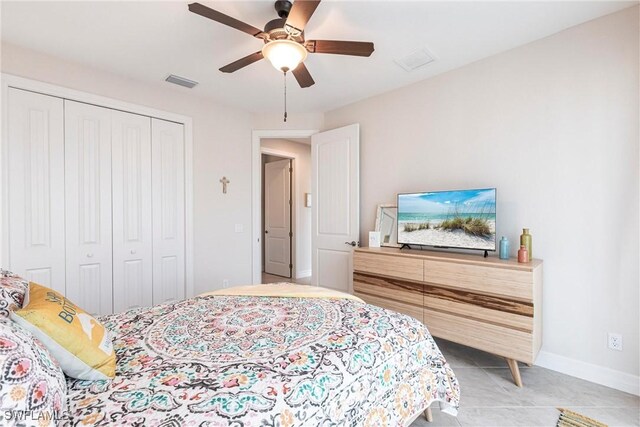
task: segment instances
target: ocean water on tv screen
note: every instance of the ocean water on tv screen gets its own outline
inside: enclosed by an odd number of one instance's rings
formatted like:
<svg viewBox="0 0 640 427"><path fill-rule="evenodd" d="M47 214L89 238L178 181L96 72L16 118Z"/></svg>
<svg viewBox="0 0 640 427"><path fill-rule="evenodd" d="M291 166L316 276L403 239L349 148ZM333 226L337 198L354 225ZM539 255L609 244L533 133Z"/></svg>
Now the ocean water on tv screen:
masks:
<svg viewBox="0 0 640 427"><path fill-rule="evenodd" d="M398 221L404 221L402 222L413 221L441 221L452 218L456 215L455 214L443 213L415 213L403 212L398 214ZM482 218L495 221L496 217L496 213L463 213L459 214L465 217L478 218Z"/></svg>

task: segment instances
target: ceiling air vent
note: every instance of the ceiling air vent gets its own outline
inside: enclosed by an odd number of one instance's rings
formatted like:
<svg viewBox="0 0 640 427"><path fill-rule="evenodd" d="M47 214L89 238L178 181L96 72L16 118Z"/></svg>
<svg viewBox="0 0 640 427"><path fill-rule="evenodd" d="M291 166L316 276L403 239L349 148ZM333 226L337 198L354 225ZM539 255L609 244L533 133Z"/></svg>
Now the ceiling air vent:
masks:
<svg viewBox="0 0 640 427"><path fill-rule="evenodd" d="M404 57L395 60L396 64L403 68L404 70L409 72L435 61L434 57L426 48L422 48L417 50L410 54Z"/></svg>
<svg viewBox="0 0 640 427"><path fill-rule="evenodd" d="M198 82L187 79L186 78L174 75L169 75L165 80L168 82L185 87L190 89L194 87L198 84Z"/></svg>

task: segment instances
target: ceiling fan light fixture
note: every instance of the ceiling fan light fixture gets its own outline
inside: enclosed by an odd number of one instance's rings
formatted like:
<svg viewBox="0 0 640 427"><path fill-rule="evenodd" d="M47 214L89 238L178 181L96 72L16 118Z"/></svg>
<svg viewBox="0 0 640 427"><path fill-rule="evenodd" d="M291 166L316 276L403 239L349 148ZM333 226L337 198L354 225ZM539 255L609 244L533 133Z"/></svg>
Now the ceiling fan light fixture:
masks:
<svg viewBox="0 0 640 427"><path fill-rule="evenodd" d="M288 71L292 71L302 62L306 59L308 52L304 46L294 41L286 39L281 39L279 40L274 40L264 45L262 49L262 53L277 70L286 72Z"/></svg>

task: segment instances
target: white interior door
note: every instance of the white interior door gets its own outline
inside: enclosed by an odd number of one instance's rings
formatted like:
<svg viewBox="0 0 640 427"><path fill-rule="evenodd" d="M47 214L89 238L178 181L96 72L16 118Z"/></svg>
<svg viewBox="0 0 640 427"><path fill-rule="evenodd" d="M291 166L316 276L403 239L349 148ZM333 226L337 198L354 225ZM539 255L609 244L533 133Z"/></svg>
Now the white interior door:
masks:
<svg viewBox="0 0 640 427"><path fill-rule="evenodd" d="M291 278L291 207L291 175L292 171L290 158L265 164L264 184L265 198L264 217L265 229L265 273Z"/></svg>
<svg viewBox="0 0 640 427"><path fill-rule="evenodd" d="M151 121L149 117L112 110L112 175L113 197L112 205L113 225L113 303L115 312L120 312L137 307L149 306L153 305L152 264L152 220L151 179Z"/></svg>
<svg viewBox="0 0 640 427"><path fill-rule="evenodd" d="M153 216L153 304L158 304L177 301L185 298L185 176L184 157L185 153L183 124L152 118L152 194Z"/></svg>
<svg viewBox="0 0 640 427"><path fill-rule="evenodd" d="M112 313L112 256L111 149L111 110L86 104L65 100L65 161L66 247L66 295L74 302L91 314L96 315Z"/></svg>
<svg viewBox="0 0 640 427"><path fill-rule="evenodd" d="M353 248L358 244L359 236L359 125L355 124L329 131L312 135L312 194L315 199L312 206L312 284L352 293L352 282Z"/></svg>
<svg viewBox="0 0 640 427"><path fill-rule="evenodd" d="M65 263L64 168L64 116L62 99L17 89L8 88L8 204L8 221L10 228L8 237L9 263L7 267L29 280L52 288L60 292L65 293Z"/></svg>

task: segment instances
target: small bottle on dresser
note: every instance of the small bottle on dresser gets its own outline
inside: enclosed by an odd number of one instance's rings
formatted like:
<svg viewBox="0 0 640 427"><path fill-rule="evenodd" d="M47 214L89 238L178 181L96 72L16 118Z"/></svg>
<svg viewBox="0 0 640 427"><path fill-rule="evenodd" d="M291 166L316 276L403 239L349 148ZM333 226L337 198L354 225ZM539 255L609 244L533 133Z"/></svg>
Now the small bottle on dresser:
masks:
<svg viewBox="0 0 640 427"><path fill-rule="evenodd" d="M518 262L521 263L528 263L529 261L529 257L528 252L525 245L521 245L519 250L518 251Z"/></svg>
<svg viewBox="0 0 640 427"><path fill-rule="evenodd" d="M504 236L503 236L500 241L499 252L499 258L502 259L509 259L509 243L508 239Z"/></svg>

